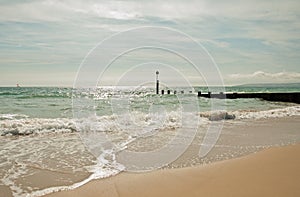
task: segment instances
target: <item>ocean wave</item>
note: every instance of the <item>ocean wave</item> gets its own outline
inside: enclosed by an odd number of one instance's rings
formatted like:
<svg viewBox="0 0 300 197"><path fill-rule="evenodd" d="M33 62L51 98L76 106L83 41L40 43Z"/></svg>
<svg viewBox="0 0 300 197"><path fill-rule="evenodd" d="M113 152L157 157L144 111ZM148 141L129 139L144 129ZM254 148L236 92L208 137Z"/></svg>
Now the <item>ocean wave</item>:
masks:
<svg viewBox="0 0 300 197"><path fill-rule="evenodd" d="M69 94L56 94L52 93L54 94L40 94L24 95L18 96L15 98L20 99L27 99L42 98L71 98L71 95Z"/></svg>
<svg viewBox="0 0 300 197"><path fill-rule="evenodd" d="M133 139L135 139L133 133L129 133L133 138L125 138L117 133L124 132L129 128L143 128L144 132L137 129L138 134L145 136L151 135L153 130L157 131L172 130L182 127L182 118L191 115L207 120L201 122L207 124L217 120L230 119L233 123L237 120L259 119L268 118L277 118L289 116L296 116L300 115L300 105L283 108L261 111L249 111L244 110L236 111L219 111L183 114L181 111L173 111L166 113L155 113L149 114L140 112L136 112L124 115L96 116L92 118L83 119L59 118L52 119L40 118L31 118L25 115L19 114L4 114L0 115L0 135L4 136L19 135L30 135L39 134L81 132L79 131L90 130L102 132L106 132L110 134L116 133L115 137L118 140L113 149L103 149L100 155L94 163L83 166L91 175L80 182L65 186L52 187L44 189L35 190L28 194L25 190L21 190L21 186L15 188L15 180L20 176L24 175L23 171L28 169L29 165L24 162L20 162L11 170L12 174L2 179L3 183L10 186L10 188L14 188L14 196L40 196L57 191L74 189L81 186L94 179L99 179L115 175L124 170L124 166L118 163L115 158L115 153L126 146ZM35 146L28 145L31 140L35 140L39 137L42 137L38 139L47 139L42 136L29 137L23 144L30 148L22 149L25 156L21 158L28 158L28 150L34 152L45 151L44 143L38 144L33 143ZM69 148L68 154L76 149L80 143L74 144L74 141L70 141L65 147ZM56 147L62 141L53 141L50 147ZM14 142L13 147L20 147L20 142ZM75 160L77 154L75 150L74 156ZM14 158L10 155L7 155L7 158ZM17 139L26 139L26 137L21 137ZM48 157L48 153L46 154L42 157ZM15 154L15 157L20 157L20 155ZM32 157L27 160L32 162ZM65 135L62 140L65 141ZM21 169L19 165L23 165ZM35 162L43 160L40 159ZM50 152L54 150L50 149ZM119 140L121 137L122 141Z"/></svg>
<svg viewBox="0 0 300 197"><path fill-rule="evenodd" d="M224 110L220 111L216 111L208 112L203 112L199 113L200 117L204 117L211 121L215 121L226 120L234 119L236 118L235 114L231 114L226 111L222 111Z"/></svg>
<svg viewBox="0 0 300 197"><path fill-rule="evenodd" d="M257 119L274 118L278 118L290 116L296 116L300 115L300 105L296 106L293 106L284 108L267 110L261 111L248 111L244 110L242 111L238 111L234 112L234 113L238 120L239 119Z"/></svg>
<svg viewBox="0 0 300 197"><path fill-rule="evenodd" d="M300 115L300 106L292 106L288 107L276 109L266 110L246 110L228 111L222 110L218 111L214 111L200 112L199 115L201 117L206 118L211 121L229 120L233 120L235 119L239 120L248 119L255 119L274 118L278 118L290 116L295 116Z"/></svg>
<svg viewBox="0 0 300 197"><path fill-rule="evenodd" d="M139 133L146 133L155 130L175 129L181 127L181 116L179 112L172 112L164 114L147 114L139 112L121 115L97 116L77 119L67 118L29 118L28 116L19 114L4 114L0 115L0 136L22 136L36 134L65 133L94 131L99 132L119 132L124 131L134 133L136 130Z"/></svg>
<svg viewBox="0 0 300 197"><path fill-rule="evenodd" d="M16 95L20 95L26 92L15 92L7 91L5 92L0 92L0 96L7 96Z"/></svg>
<svg viewBox="0 0 300 197"><path fill-rule="evenodd" d="M39 134L58 133L69 133L83 131L112 132L128 131L139 131L139 134L156 131L171 130L182 127L182 119L192 115L193 114L182 114L182 112L176 111L172 111L167 113L153 113L148 114L140 112L135 112L128 114L120 115L98 116L83 119L61 118L56 118L52 119L48 118L29 118L28 116L20 114L4 114L0 115L0 135L2 136ZM257 119L272 118L276 118L300 115L300 106L293 106L289 107L262 111L249 110L233 111L210 111L197 113L199 117L210 121L229 120ZM205 123L209 124L209 122L201 121Z"/></svg>
<svg viewBox="0 0 300 197"><path fill-rule="evenodd" d="M27 115L19 114L0 114L0 120L8 120L19 119L28 118L28 116Z"/></svg>
<svg viewBox="0 0 300 197"><path fill-rule="evenodd" d="M65 118L54 119L32 118L28 118L27 116L15 115L2 115L0 119L0 134L1 136L5 136L20 135L18 136L34 134L57 133L68 133L76 131L76 128L74 123L73 120Z"/></svg>
<svg viewBox="0 0 300 197"><path fill-rule="evenodd" d="M68 88L41 88L25 87L21 88L3 87L0 92L0 96L4 98L7 96L8 96L8 98L26 99L37 98L71 98L72 93L72 89Z"/></svg>

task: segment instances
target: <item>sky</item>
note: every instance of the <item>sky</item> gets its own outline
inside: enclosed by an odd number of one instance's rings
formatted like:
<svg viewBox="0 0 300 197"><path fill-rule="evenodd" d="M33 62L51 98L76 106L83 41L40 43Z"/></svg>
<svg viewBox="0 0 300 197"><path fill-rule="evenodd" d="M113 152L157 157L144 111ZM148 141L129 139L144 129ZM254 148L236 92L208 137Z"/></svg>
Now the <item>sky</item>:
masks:
<svg viewBox="0 0 300 197"><path fill-rule="evenodd" d="M88 54L104 40L117 33L145 26L169 28L188 35L205 48L210 55L219 71L225 85L230 85L254 83L287 83L300 82L300 1L294 0L254 0L250 1L220 0L208 0L184 1L180 0L150 1L141 0L131 1L61 0L0 0L0 86L14 86L18 83L24 86L72 86L76 78L78 70ZM128 72L133 72L127 77L134 83L134 75L138 78L137 82L141 84L142 78L153 79L156 68L148 62L157 62L159 55L168 60L168 65L161 65L160 81L167 80L172 84L172 78L176 78L168 72L167 68L171 67L176 63L182 76L193 85L203 85L203 80L194 75L193 71L183 60L178 60L168 53L164 55L157 50L140 50L123 56L122 62L116 62L99 81L104 85L113 85L116 79L122 81ZM160 38L180 44L179 38L166 36ZM109 53L110 48L108 44L104 50ZM136 38L127 42L138 42ZM136 69L137 63L144 65ZM137 62L128 61L133 59Z"/></svg>

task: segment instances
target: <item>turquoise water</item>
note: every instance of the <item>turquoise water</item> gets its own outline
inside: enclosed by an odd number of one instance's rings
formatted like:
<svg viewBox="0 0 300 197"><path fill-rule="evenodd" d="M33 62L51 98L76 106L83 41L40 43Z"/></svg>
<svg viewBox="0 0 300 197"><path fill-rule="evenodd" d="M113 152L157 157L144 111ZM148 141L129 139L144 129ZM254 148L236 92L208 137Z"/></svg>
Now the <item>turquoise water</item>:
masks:
<svg viewBox="0 0 300 197"><path fill-rule="evenodd" d="M8 188L14 196L39 196L54 191L75 188L93 179L102 178L114 175L124 170L124 166L116 160L116 154L125 149L128 144L132 148L147 152L148 146L152 148L165 143L173 138L176 133L182 134L182 139L193 130L198 131L199 142L195 145L200 145L207 128L220 120L215 122L208 120L212 113L225 113L233 114L235 118L228 124L246 122L250 119L259 119L263 118L292 116L300 114L300 106L294 103L272 102L256 99L234 99L230 100L198 98L196 93L200 91L204 93L208 91L207 87L181 88L183 87L171 88L172 92L176 90L178 94L162 95L156 95L154 88L144 87L101 87L94 89L79 89L52 87L0 87L0 186ZM250 87L226 87L225 90L217 87L208 89L213 92L300 92L300 88ZM36 177L42 172L57 174L59 179L51 177L46 185L39 185ZM245 154L245 150L258 151L262 145L252 146L231 147L230 144L224 144L232 150L238 149L236 156ZM86 175L75 182L70 182L70 176L76 176L80 173ZM205 159L209 162L217 159L226 159L226 157L216 155ZM229 135L232 140L241 134L234 133ZM288 143L296 137L290 136L284 141ZM103 137L109 137L109 141L105 141ZM276 143L283 142L280 138ZM281 136L288 136L285 132ZM54 184L57 188L51 188ZM201 165L202 160L198 160Z"/></svg>
<svg viewBox="0 0 300 197"><path fill-rule="evenodd" d="M209 114L216 111L226 111L233 114L238 118L253 116L257 115L248 113L280 109L297 105L293 103L272 102L256 99L219 99L197 98L197 92L200 91L204 93L208 91L208 87L181 88L183 87L172 88L171 94L156 95L154 88L144 87L102 87L91 89L79 89L52 87L0 87L0 119L1 123L0 128L0 135L5 135L9 134L18 135L25 135L34 133L65 132L71 132L78 131L78 125L74 125L74 121L82 118L89 119L95 115L101 124L100 131L111 130L110 125L114 124L123 125L130 125L126 130L136 129L131 127L137 124L149 124L149 120L153 121L153 125L161 124L160 115L163 120L168 116L167 120L171 125L174 117L180 122L180 117L192 115L194 118L198 113L203 117L209 117ZM292 88L242 87L227 87L224 89L215 87L209 89L212 93L221 91L230 92L300 92L300 88L296 87ZM282 112L273 112L271 113L260 113L259 116L274 116L278 115L282 116ZM298 109L294 108L285 112L287 116L297 112ZM116 120L115 116L122 117L122 121ZM172 93L176 90L177 94Z"/></svg>
<svg viewBox="0 0 300 197"><path fill-rule="evenodd" d="M74 98L73 88L43 87L24 87L20 88L14 87L0 87L0 114L9 114L13 116L26 116L34 118L72 118L72 94ZM201 98L197 98L197 91L208 92L208 87L180 88L172 88L172 90L177 90L177 95L170 95L158 96L154 94L154 89L150 88L139 88L138 90L129 87L119 88L108 87L94 90L83 90L75 96L80 97L87 97L93 100L96 112L100 116L112 114L112 105L114 105L113 101L117 99L121 95L127 95L129 98L129 104L131 109L147 112L150 106L154 104L162 106L170 110L175 110L180 104L177 96L181 97L183 102L190 103L199 107L197 110L202 112L211 110L212 103L210 99ZM229 99L225 101L219 100L213 100L216 105L220 104L224 108L229 111L244 110L266 110L279 108L291 105L287 103L273 102L269 102L257 99L241 99L229 100ZM277 88L273 87L226 87L225 92L300 92L300 88L287 88L281 87ZM214 92L218 92L222 89L215 87L217 88L209 88ZM180 93L184 90L184 94Z"/></svg>

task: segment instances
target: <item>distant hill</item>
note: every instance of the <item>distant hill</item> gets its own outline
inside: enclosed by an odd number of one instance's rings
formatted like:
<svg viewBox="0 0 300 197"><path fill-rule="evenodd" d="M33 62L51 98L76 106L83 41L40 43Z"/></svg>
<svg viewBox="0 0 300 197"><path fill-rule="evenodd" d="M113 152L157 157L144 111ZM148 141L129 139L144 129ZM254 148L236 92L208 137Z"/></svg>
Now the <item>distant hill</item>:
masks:
<svg viewBox="0 0 300 197"><path fill-rule="evenodd" d="M233 86L234 87L300 87L300 83L259 83L255 84L245 84Z"/></svg>

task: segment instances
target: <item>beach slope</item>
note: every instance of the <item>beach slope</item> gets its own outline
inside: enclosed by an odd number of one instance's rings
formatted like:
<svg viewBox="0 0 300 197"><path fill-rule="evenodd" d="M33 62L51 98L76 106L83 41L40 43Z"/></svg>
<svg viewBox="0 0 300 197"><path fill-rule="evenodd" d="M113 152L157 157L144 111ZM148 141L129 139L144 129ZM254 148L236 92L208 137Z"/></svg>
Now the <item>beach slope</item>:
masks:
<svg viewBox="0 0 300 197"><path fill-rule="evenodd" d="M96 180L74 190L55 193L48 195L50 197L109 197L119 196L124 197L151 197L155 196L174 197L179 197L186 196L190 197L209 196L220 196L224 197L229 196L233 197L248 196L262 196L266 197L287 196L300 196L300 191L299 187L300 179L300 144L283 147L274 147L263 151L239 158L218 162L204 166L176 169L159 170L147 173L122 173L116 176L101 180Z"/></svg>

